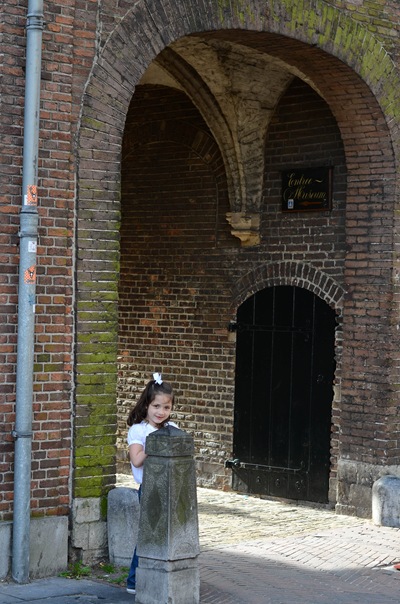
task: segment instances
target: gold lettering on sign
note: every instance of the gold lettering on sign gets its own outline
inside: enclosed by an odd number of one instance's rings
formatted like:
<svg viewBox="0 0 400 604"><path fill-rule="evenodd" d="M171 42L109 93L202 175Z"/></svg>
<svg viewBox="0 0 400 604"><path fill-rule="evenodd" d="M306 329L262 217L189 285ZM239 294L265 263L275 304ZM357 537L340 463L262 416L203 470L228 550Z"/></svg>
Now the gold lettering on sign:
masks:
<svg viewBox="0 0 400 604"><path fill-rule="evenodd" d="M325 210L330 209L331 199L331 178L332 168L321 168L298 170L293 170L282 173L282 211Z"/></svg>

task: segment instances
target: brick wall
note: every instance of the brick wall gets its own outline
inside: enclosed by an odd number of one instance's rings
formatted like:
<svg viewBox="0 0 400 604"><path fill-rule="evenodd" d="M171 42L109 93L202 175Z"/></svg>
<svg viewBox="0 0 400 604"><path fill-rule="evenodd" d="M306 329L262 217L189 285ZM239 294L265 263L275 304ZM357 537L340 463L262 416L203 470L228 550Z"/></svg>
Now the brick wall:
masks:
<svg viewBox="0 0 400 604"><path fill-rule="evenodd" d="M356 342L353 315L363 312L361 299L363 282L378 271L379 277L369 288L368 299L376 302L375 312L390 302L392 291L390 272L391 262L383 247L368 249L368 270L363 272L363 259L355 248L364 203L375 202L381 196L386 207L385 220L368 223L374 234L383 229L385 237L392 232L394 181L393 150L397 149L397 110L396 91L399 79L393 62L396 37L387 20L381 21L378 35L373 25L366 27L362 6L358 3L337 4L293 2L289 4L272 0L266 11L257 3L250 3L244 11L240 0L213 6L193 20L196 10L188 3L176 3L156 12L144 2L134 4L108 40L107 33L112 31L113 2L103 3L101 11L102 30L97 41L101 57L94 67L84 97L79 145L78 185L79 211L77 236L79 251L77 259L78 301L76 376L78 421L77 430L85 445L76 458L82 467L77 493L88 494L86 485L91 484L98 495L109 483L112 460L111 446L106 443L108 469L105 478L92 476L99 447L92 447L100 428L93 418L98 407L112 420L105 431L112 438L113 391L113 361L116 326L115 301L118 247L119 147L124 128L127 105L138 81L150 63L166 45L189 33L211 31L210 39L235 41L282 61L315 85L329 104L341 133L347 160L348 178L346 219L354 213L356 221L349 225L344 264L343 341ZM389 353L381 351L378 365L363 358L361 345L355 344L344 349L346 376L342 376L340 402L335 423L349 435L337 444L342 458L366 455L377 447L372 423L365 449L352 449L352 424L346 405L352 406L355 393L360 394L358 376L359 368L369 366L365 374L379 400L379 416L383 424L388 403L395 408L389 384L397 380L395 363L387 363L382 383L379 376ZM231 298L230 317L235 313L233 298L238 283L253 288L249 275L262 285L259 251L239 250L236 243L213 275L213 284L218 283L223 297ZM273 265L272 274L284 273L288 282L301 276L305 284L328 300L338 300L340 287L322 272L291 260ZM137 357L124 348L120 351L127 362L120 378L129 381L129 389L133 393L143 370L132 376L129 360ZM384 315L379 333L396 348L392 322ZM91 348L93 344L104 348L106 364L100 372L97 352ZM385 437L378 445L382 453L390 430L385 423ZM93 238L90 227L94 223L101 232ZM391 56L382 49L382 42L391 47ZM215 465L209 471L210 480L215 480ZM227 274L233 275L237 269L238 276L227 283ZM350 485L353 477L349 475L341 478ZM361 407L366 403L361 395L356 404ZM105 276L101 271L105 266L111 268ZM264 285L273 284L273 280L265 278ZM197 80L191 90L196 97ZM363 346L369 344L364 332ZM332 290L323 292L328 282ZM395 460L396 452L394 447L390 454ZM261 30L273 33L259 36ZM232 342L228 341L227 350L232 350ZM96 255L104 261L96 264ZM376 6L382 16L380 2Z"/></svg>
<svg viewBox="0 0 400 604"><path fill-rule="evenodd" d="M194 432L197 441L202 443L199 453L202 459L223 457L231 427L231 419L226 411L233 404L225 397L232 387L232 346L226 339L226 328L229 318L229 297L218 260L220 252L225 247L235 248L238 244L232 240L225 218L228 204L220 154L206 126L185 95L164 88L142 87L135 96L127 122L123 156L123 204L121 234L120 331L121 375L119 394L122 438L126 437L125 422L128 408L154 370L162 370L177 389L177 418L184 411L184 426Z"/></svg>
<svg viewBox="0 0 400 604"><path fill-rule="evenodd" d="M345 0L283 3L271 0L267 10L258 2L246 2L246 12L240 0L213 4L205 14L197 2L172 2L156 11L150 2L83 1L45 3L39 181L39 226L32 494L36 514L66 514L71 496L69 486L73 467L75 495L100 497L113 484L118 290L120 151L127 106L139 78L164 45L195 31L223 31L223 39L234 39L300 70L308 81L313 81L328 101L335 121L322 101L314 110L330 135L314 131L309 149L305 129L296 132L303 146L278 162L275 152L280 135L288 153L292 140L277 118L290 114L290 103L297 99L304 102L301 124L308 124L315 97L297 82L283 99L269 131L262 219L262 244L259 249L242 249L230 233L223 214L229 210L222 162L208 129L184 98L177 96L174 109L161 108L162 94L133 98L144 115L152 110L157 118L137 125L133 105L126 140L150 187L148 191L128 190L136 168L124 160L123 252L122 261L119 407L121 431L126 409L156 363L164 367L178 390L178 413L187 429L196 430L197 453L205 471L204 480L215 480L215 470L230 448L233 395L234 344L226 333L226 324L248 291L284 279L304 278L305 285L324 296L324 288L342 285L345 291L341 357L341 400L334 413L343 434L335 446L344 459L359 459L367 463L398 464L397 369L398 268L393 258L396 245L394 158L399 146L398 126L399 2ZM1 131L0 338L0 512L5 520L12 517L13 443L10 434L14 424L19 210L21 191L26 0L13 0L2 5L1 58L2 64ZM277 174L286 161L300 163L314 159L335 163L335 193L333 214L309 218L281 216L278 210ZM150 273L146 258L126 231L141 215L139 243L153 241L154 212L128 211L127 199L134 194L136 206L144 200L148 208L161 199L147 196L154 181L164 194L163 233L168 232L168 242L159 238L149 251ZM340 128L349 172L346 209L344 214L344 163L335 119ZM171 162L178 166L182 181L176 184L170 173ZM164 172L160 182L152 172L160 166ZM71 464L72 423L76 448ZM273 262L272 278L261 269ZM136 317L140 317L140 329L132 329ZM135 295L143 307L130 305ZM127 278L135 270L140 279ZM160 265L171 284L161 276ZM136 144L139 125L141 145Z"/></svg>
<svg viewBox="0 0 400 604"><path fill-rule="evenodd" d="M1 108L2 120L2 137L1 172L3 187L3 195L1 199L1 232L0 236L1 248L0 281L1 293L0 322L1 326L0 345L0 361L2 368L0 376L1 399L0 403L0 437L1 441L0 454L0 511L6 518L11 508L13 472L12 465L13 442L11 436L13 426L16 350L16 313L18 270L18 207L15 201L21 193L21 181L20 174L22 159L22 151L21 147L23 102L22 98L23 82L22 66L23 62L23 49L13 53L12 44L21 44L23 39L22 18L22 8L13 5L14 10L4 17L4 24L12 34L8 44L4 43L3 49L7 56L3 66Z"/></svg>
<svg viewBox="0 0 400 604"><path fill-rule="evenodd" d="M75 197L73 146L82 87L93 59L93 41L96 22L91 20L90 7L80 13L73 4L44 4L45 28L43 34L39 162L38 172L39 214L37 284L35 335L32 465L32 510L35 515L68 514L70 502L71 448L72 444L71 421L73 361L73 250ZM11 436L14 420L17 324L17 297L19 250L19 212L21 206L25 54L27 3L14 0L2 8L5 26L2 42L3 57L1 110L2 134L1 176L3 184L0 209L2 218L1 241L1 314L0 357L2 368L0 382L0 512L5 520L12 517L13 479L13 442Z"/></svg>

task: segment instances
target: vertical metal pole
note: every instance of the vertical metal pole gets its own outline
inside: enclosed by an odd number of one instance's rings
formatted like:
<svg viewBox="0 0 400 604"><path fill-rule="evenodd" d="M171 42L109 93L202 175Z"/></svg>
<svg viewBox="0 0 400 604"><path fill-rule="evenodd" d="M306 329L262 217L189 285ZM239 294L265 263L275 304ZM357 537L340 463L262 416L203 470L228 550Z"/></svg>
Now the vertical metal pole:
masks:
<svg viewBox="0 0 400 604"><path fill-rule="evenodd" d="M16 420L13 435L15 439L14 488L13 535L12 558L12 577L18 583L27 583L29 579L30 529L31 440L32 435L33 367L36 280L36 263L38 226L37 193L40 99L41 61L42 34L44 25L43 18L43 0L29 0L27 19L26 74L24 120L23 176L22 192L23 200L20 218L20 252L19 275L18 313L17 368L16 397Z"/></svg>

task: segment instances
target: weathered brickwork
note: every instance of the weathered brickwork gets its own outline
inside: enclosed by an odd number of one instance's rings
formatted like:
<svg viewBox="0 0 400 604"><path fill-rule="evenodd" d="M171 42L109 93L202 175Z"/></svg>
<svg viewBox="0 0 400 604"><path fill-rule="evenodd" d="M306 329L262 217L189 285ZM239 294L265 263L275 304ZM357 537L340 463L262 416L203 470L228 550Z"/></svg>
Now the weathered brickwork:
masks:
<svg viewBox="0 0 400 604"><path fill-rule="evenodd" d="M127 120L123 167L121 253L120 324L121 371L120 396L127 404L120 403L122 441L126 440L126 414L149 375L151 368L163 370L177 388L177 415L183 427L195 433L201 461L211 460L222 467L231 436L233 359L232 345L227 338L227 326L230 316L230 296L218 258L225 248L238 248L238 243L230 235L225 213L229 210L222 160L217 146L197 112L184 95L163 87L144 87L135 98Z"/></svg>
<svg viewBox="0 0 400 604"><path fill-rule="evenodd" d="M266 286L295 283L316 293L337 310L336 379L333 412L331 500L348 513L364 513L368 504L356 502L358 484L361 498L368 498L372 482L386 466L392 471L400 461L398 402L399 364L399 317L398 204L400 7L396 0L195 0L138 0L74 0L44 4L44 18L39 157L39 227L33 416L32 507L33 515L68 515L74 498L104 498L114 483L116 460L124 461L124 416L152 369L161 369L176 386L180 425L195 434L200 482L217 486L228 486L230 475L222 466L232 447L235 341L226 329L245 297ZM27 0L12 0L0 6L1 112L0 353L0 519L12 519L14 429L18 289L19 217L21 202ZM286 166L334 165L333 212L302 215L283 215L280 210L280 173ZM253 218L251 235L258 245L242 246L225 217L231 212Z"/></svg>
<svg viewBox="0 0 400 604"><path fill-rule="evenodd" d="M0 414L1 426L0 469L1 474L0 487L0 509L2 514L8 514L11 508L13 479L12 467L13 451L11 432L13 426L16 350L16 314L18 271L18 215L18 206L17 201L21 186L20 172L21 166L22 101L23 81L22 72L23 50L23 30L20 23L22 9L17 6L4 19L4 25L10 29L10 39L4 41L4 52L7 52L7 60L4 60L1 103L2 125L2 141L1 168L3 193L1 197L1 232L0 236L1 246L1 287L1 313L0 360L2 369L0 378L1 382L1 399ZM21 46L19 52L11 53L13 44Z"/></svg>
<svg viewBox="0 0 400 604"><path fill-rule="evenodd" d="M290 261L293 266L312 265L325 277L326 282L317 293L326 299L334 281L343 286L345 243L344 215L346 184L344 154L339 130L327 106L308 86L296 80L284 95L271 123L265 147L265 188L262 216L262 244L245 252L230 234L224 215L228 208L225 182L205 176L212 170L217 176L221 169L221 158L203 121L183 94L163 87L138 87L128 115L123 149L120 310L120 347L121 361L120 400L121 459L126 458L126 415L149 374L150 368L165 369L179 389L177 415L183 428L194 432L200 468L214 466L214 472L222 474L223 461L231 455L235 349L227 328L232 315L232 291L240 277L255 266L273 266ZM305 165L331 165L335 167L333 212L329 213L288 216L281 213L280 171L283 167ZM245 293L245 297L263 286L253 276ZM299 283L298 275L285 271L285 283ZM310 274L303 286L316 291ZM193 141L197 143L199 158L193 157ZM199 480L211 480L203 469Z"/></svg>
<svg viewBox="0 0 400 604"><path fill-rule="evenodd" d="M68 514L70 500L69 483L71 454L72 324L72 281L73 187L71 168L71 68L63 46L72 40L72 24L68 27L68 8L55 7L47 16L49 26L44 38L42 82L41 143L40 151L38 277L36 316L35 363L32 482L32 513L39 514ZM1 112L5 135L2 139L6 151L2 158L7 184L2 208L7 227L2 230L4 257L3 261L2 294L6 299L3 306L2 335L7 361L3 364L4 407L2 403L1 489L4 493L0 505L6 519L10 517L12 497L12 431L15 392L17 276L18 272L18 213L22 196L21 183L24 89L24 47L26 8L23 2L10 2L7 8L6 62Z"/></svg>
<svg viewBox="0 0 400 604"><path fill-rule="evenodd" d="M274 56L287 57L288 62L294 64L309 77L318 80L318 88L323 91L339 123L342 137L346 144L348 158L352 156L352 147L357 149L357 155L351 166L351 173L355 174L368 159L360 158L360 142L370 128L374 130L379 119L378 114L376 118L372 117L372 99L365 100L371 112L364 124L359 120L363 110L364 98L368 98L368 91L359 80L339 64L331 65L332 72L327 67L327 56L315 51L312 58L306 47L302 48L293 44L284 44L286 49L282 50L282 43L274 47L274 41L271 37L271 43L264 39L261 46ZM357 29L350 21L343 21L341 30L337 30L335 40L338 56L342 56L343 50L343 41L347 38L352 38L352 47L346 58L348 63L365 75L371 84L378 81L382 75L382 71L386 70L388 77L392 69L390 65L385 66L381 64L377 73L378 68L373 66L367 61L368 54L362 52L365 41L365 31L361 28ZM310 29L304 33L300 31L304 22L311 23L304 18L304 14L295 13L292 5L290 9L292 18L287 23L290 32L296 31L300 39L315 40L315 30L322 31L335 20L333 12L329 11L320 13L321 24L325 27ZM383 128L380 142L375 140L379 157L383 149L387 149L389 155L384 161L386 170L391 170L390 144ZM392 94L387 94L381 102L386 103L389 113L394 109L391 104ZM128 41L130 24L125 22L121 31L122 37ZM373 54L380 55L379 44L374 41L370 46ZM356 199L357 190L353 184L353 189L349 186L349 199ZM342 388L338 388L339 395L338 400L342 403L343 398L343 384L339 384ZM235 18L242 18L237 3L234 8ZM345 451L348 446L342 440L340 444L344 450L344 455L353 455ZM259 42L254 38L247 42L259 48ZM349 88L353 92L351 103L348 98ZM352 389L354 381L349 379L348 388ZM225 15L223 9L219 14L219 18L224 19ZM340 446L336 440L332 445L334 449ZM375 159L377 170L379 161L382 169L382 161ZM337 412L338 417L342 411L341 403ZM366 150L365 155L370 154L371 146ZM390 279L388 285L388 297L390 297ZM388 393L387 387L383 398L387 399ZM338 353L341 349L339 338L338 340ZM114 68L119 71L120 67L114 63ZM228 15L226 25L230 25L230 19ZM350 128L346 131L346 124L351 124ZM382 400L382 388L378 389ZM352 178L350 173L349 183L351 186ZM323 44L323 39L320 35L319 40ZM120 54L119 62L124 61ZM343 280L346 284L346 272ZM390 333L390 328L387 324L386 328ZM384 125L381 120L379 128ZM261 24L263 19L259 15ZM387 277L382 277L385 282ZM339 418L337 424L341 423Z"/></svg>

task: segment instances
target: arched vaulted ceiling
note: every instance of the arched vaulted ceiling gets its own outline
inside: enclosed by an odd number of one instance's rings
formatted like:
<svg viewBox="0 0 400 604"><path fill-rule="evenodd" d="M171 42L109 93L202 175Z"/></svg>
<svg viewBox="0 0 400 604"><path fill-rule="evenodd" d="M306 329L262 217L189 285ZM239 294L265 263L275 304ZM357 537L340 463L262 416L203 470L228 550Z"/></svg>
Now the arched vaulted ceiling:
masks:
<svg viewBox="0 0 400 604"><path fill-rule="evenodd" d="M328 104L336 117L344 138L348 135L348 121L358 121L357 109L353 102L354 97L366 98L370 109L370 119L384 127L384 119L377 102L365 82L346 65L320 49L297 40L272 33L266 34L244 31L222 31L187 36L176 41L162 51L150 65L138 84L162 84L178 88L187 94L203 116L220 147L226 168L230 202L232 211L227 217L232 226L234 234L241 237L243 244L257 243L258 217L261 204L264 168L264 142L270 120L282 95L294 77L300 78L313 88Z"/></svg>

